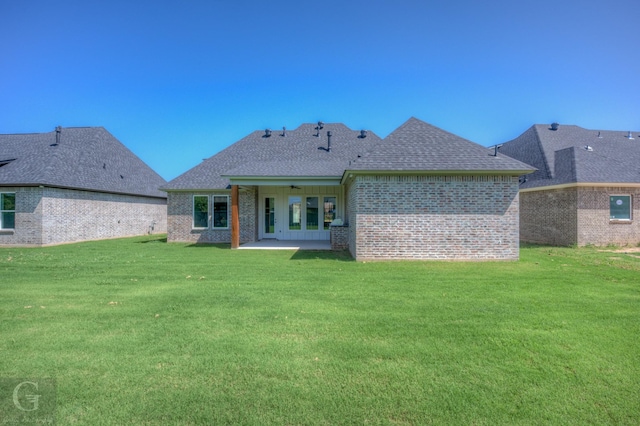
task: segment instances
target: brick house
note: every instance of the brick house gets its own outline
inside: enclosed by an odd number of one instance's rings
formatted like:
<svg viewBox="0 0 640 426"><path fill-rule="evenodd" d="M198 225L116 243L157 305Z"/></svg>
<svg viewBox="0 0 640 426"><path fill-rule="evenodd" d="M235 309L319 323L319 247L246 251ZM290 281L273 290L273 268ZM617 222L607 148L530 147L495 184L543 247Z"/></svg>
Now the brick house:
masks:
<svg viewBox="0 0 640 426"><path fill-rule="evenodd" d="M534 125L517 138L504 144L500 149L501 153L535 166L537 170L522 180L520 195L520 238L524 241L556 245L600 245L615 244L619 245L636 244L640 243L640 222L635 219L640 213L640 139L637 132L592 130L572 125Z"/></svg>
<svg viewBox="0 0 640 426"><path fill-rule="evenodd" d="M532 167L502 155L414 118L413 117L383 140L370 131L355 131L342 124L304 124L294 130L256 131L171 181L163 188L168 194L168 241L197 242L230 242L232 246L265 239L294 240L330 240L333 248L347 248L357 260L378 259L517 259L519 254L518 223L518 176L532 171Z"/></svg>
<svg viewBox="0 0 640 426"><path fill-rule="evenodd" d="M166 183L162 178L106 130L102 127L58 128L50 133L0 135L0 246L38 246L166 232L166 194L157 189Z"/></svg>

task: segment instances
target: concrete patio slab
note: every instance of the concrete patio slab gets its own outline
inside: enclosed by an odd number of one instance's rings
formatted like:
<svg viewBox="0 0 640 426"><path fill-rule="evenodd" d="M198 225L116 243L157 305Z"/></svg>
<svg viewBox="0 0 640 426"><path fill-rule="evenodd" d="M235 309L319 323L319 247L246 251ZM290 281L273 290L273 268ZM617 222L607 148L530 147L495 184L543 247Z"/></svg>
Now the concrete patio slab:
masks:
<svg viewBox="0 0 640 426"><path fill-rule="evenodd" d="M264 240L242 244L238 249L274 250L331 250L330 240L286 240L264 239Z"/></svg>

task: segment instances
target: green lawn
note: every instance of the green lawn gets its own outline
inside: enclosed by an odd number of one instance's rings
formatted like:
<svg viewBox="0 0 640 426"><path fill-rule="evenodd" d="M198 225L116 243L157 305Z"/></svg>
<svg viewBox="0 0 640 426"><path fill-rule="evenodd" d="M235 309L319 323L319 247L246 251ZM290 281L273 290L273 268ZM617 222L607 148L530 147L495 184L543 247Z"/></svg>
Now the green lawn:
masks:
<svg viewBox="0 0 640 426"><path fill-rule="evenodd" d="M0 249L0 378L47 377L57 381L57 424L328 424L640 424L640 253L601 252L594 248L522 247L520 262L398 262L356 263L343 253L229 250L228 246L193 246L166 243L154 236L34 249Z"/></svg>

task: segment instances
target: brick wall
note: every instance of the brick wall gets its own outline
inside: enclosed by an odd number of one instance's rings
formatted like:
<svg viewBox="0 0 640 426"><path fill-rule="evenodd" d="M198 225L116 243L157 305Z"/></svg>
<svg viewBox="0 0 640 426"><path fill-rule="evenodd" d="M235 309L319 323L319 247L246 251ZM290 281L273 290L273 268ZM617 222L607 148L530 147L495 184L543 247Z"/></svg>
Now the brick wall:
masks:
<svg viewBox="0 0 640 426"><path fill-rule="evenodd" d="M520 240L528 242L556 245L571 245L577 243L577 233L578 229L577 216L578 195L577 188L565 188L555 190L524 192L520 193Z"/></svg>
<svg viewBox="0 0 640 426"><path fill-rule="evenodd" d="M199 191L195 192L168 192L168 199L167 230L169 242L218 243L231 243L231 229L197 229L193 229L193 195L231 195L229 191ZM240 190L239 209L240 235L240 243L257 241L257 188L249 188ZM229 227L231 223L231 201L229 197Z"/></svg>
<svg viewBox="0 0 640 426"><path fill-rule="evenodd" d="M0 192L14 192L16 196L15 230L0 230L0 245L16 245L21 246L42 245L42 200L43 188L33 187L15 187L11 188L0 188Z"/></svg>
<svg viewBox="0 0 640 426"><path fill-rule="evenodd" d="M349 246L349 226L330 226L330 242L332 250L346 250Z"/></svg>
<svg viewBox="0 0 640 426"><path fill-rule="evenodd" d="M47 245L92 240L133 236L151 233L166 233L166 200L163 199L53 188L15 188L16 196L16 216L15 231L8 233L3 231L0 235L0 245Z"/></svg>
<svg viewBox="0 0 640 426"><path fill-rule="evenodd" d="M357 176L348 188L350 241L350 251L357 260L383 259L515 260L519 257L518 212L518 178L507 176Z"/></svg>
<svg viewBox="0 0 640 426"><path fill-rule="evenodd" d="M524 192L520 194L521 214L520 220L521 238L524 241L555 245L605 245L609 244L624 245L635 245L640 243L640 222L635 218L640 218L640 188L620 187L574 187L561 189ZM632 195L632 221L610 221L609 200L610 195Z"/></svg>
<svg viewBox="0 0 640 426"><path fill-rule="evenodd" d="M619 245L636 245L640 243L640 188L620 187L581 187L577 189L578 195L578 210L577 217L578 227L577 244L581 246L589 244L600 245L614 244ZM610 221L610 195L631 195L632 205L632 221Z"/></svg>

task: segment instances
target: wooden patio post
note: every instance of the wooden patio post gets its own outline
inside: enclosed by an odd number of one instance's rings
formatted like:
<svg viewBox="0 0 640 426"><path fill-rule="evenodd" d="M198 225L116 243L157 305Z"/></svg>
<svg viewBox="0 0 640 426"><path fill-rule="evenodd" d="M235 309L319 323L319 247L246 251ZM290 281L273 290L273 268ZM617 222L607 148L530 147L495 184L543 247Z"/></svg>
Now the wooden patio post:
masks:
<svg viewBox="0 0 640 426"><path fill-rule="evenodd" d="M232 185L231 196L231 249L237 249L240 244L240 235L239 212L239 189L238 185Z"/></svg>

